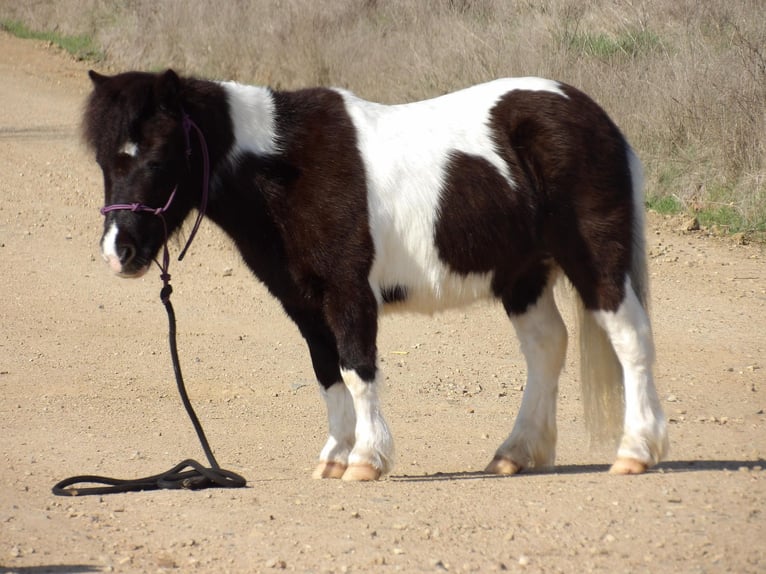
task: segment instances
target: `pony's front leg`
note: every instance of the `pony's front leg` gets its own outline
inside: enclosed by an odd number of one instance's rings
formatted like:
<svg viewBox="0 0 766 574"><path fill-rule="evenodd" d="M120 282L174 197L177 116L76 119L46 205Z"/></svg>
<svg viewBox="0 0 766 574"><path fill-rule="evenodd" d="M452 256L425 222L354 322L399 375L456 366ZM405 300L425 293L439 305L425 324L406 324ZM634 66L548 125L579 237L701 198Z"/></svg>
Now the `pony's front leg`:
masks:
<svg viewBox="0 0 766 574"><path fill-rule="evenodd" d="M354 446L348 458L348 467L342 477L344 481L377 480L380 476L389 472L393 463L393 441L387 424L382 414L378 394L378 381L379 371L375 370L375 377L367 379L361 377L358 371L342 369L342 374L345 385L352 399L356 420L354 435Z"/></svg>
<svg viewBox="0 0 766 574"><path fill-rule="evenodd" d="M337 382L328 388L320 387L320 392L326 404L328 417L328 438L319 456L320 461L313 474L313 478L341 478L347 469L349 456L354 446L355 438L356 416L352 397L344 382Z"/></svg>
<svg viewBox="0 0 766 574"><path fill-rule="evenodd" d="M328 439L320 454L320 462L313 474L313 478L342 478L346 480L376 480L391 469L393 457L393 442L386 422L382 414L378 397L378 384L376 380L367 381L363 379L353 370L342 370L343 381L320 391L327 405L329 433Z"/></svg>
<svg viewBox="0 0 766 574"><path fill-rule="evenodd" d="M350 453L354 446L356 419L353 400L342 379L340 369L336 338L321 313L311 309L286 307L285 309L290 317L294 320L307 343L316 377L320 385L320 393L326 405L328 420L328 438L320 453L318 465L312 474L313 478L341 478L346 470Z"/></svg>
<svg viewBox="0 0 766 574"><path fill-rule="evenodd" d="M337 343L340 372L352 404L355 418L353 447L348 456L348 466L342 477L344 481L375 480L390 471L393 461L393 440L381 410L378 393L380 376L377 364L376 338L377 334L377 302L365 279L365 288L359 284L349 288L328 290L325 300L325 317ZM347 397L343 404L347 410Z"/></svg>

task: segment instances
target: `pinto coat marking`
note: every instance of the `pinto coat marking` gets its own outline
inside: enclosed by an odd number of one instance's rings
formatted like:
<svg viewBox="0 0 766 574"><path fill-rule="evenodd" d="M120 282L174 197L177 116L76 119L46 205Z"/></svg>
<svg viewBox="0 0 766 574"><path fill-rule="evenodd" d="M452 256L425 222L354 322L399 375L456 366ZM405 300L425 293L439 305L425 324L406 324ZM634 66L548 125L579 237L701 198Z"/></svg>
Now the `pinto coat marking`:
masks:
<svg viewBox="0 0 766 574"><path fill-rule="evenodd" d="M652 380L653 346L648 316L640 164L617 127L591 99L571 86L537 78L502 79L418 103L387 106L363 100L346 91L323 88L284 92L233 83L183 79L170 70L164 74L128 73L108 78L91 72L94 87L84 117L84 133L103 171L106 203L165 205L174 187L178 193L163 216L171 233L200 201L200 148L195 141L188 159L180 120L186 112L203 131L210 154L211 177L207 215L232 237L249 267L281 303L306 340L328 414L329 435L314 476L360 480L375 479L391 470L394 445L378 400L377 317L385 309L433 312L486 297L499 298L515 327L528 367L527 383L514 428L486 470L502 474L555 463L557 387L568 337L553 297L553 284L562 272L573 285L582 305L583 392L587 415L599 426L619 418L621 440L613 472L641 472L664 457L667 447L666 424ZM162 223L146 214L118 211L107 213L101 248L112 269L126 277L145 272L163 241ZM614 391L624 389L625 412L616 416L623 400Z"/></svg>

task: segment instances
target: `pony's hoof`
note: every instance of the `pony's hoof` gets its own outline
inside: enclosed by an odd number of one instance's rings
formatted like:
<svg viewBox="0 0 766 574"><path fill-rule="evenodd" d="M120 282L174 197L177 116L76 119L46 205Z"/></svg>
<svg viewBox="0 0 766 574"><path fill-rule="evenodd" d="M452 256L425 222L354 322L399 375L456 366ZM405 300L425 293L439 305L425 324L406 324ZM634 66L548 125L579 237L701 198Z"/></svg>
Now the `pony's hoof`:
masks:
<svg viewBox="0 0 766 574"><path fill-rule="evenodd" d="M325 461L320 463L312 473L312 478L317 479L324 479L328 478L337 479L342 477L347 468L345 464L333 461Z"/></svg>
<svg viewBox="0 0 766 574"><path fill-rule="evenodd" d="M342 480L347 481L374 481L379 479L381 475L381 471L369 464L362 463L358 464L353 464L348 466L348 467L342 476Z"/></svg>
<svg viewBox="0 0 766 574"><path fill-rule="evenodd" d="M514 462L510 459L502 456L495 456L493 459L485 469L485 473L500 475L513 475L519 473L522 469L522 467Z"/></svg>
<svg viewBox="0 0 766 574"><path fill-rule="evenodd" d="M647 465L639 460L631 458L620 457L614 462L609 471L610 474L621 475L632 475L645 473L647 469Z"/></svg>

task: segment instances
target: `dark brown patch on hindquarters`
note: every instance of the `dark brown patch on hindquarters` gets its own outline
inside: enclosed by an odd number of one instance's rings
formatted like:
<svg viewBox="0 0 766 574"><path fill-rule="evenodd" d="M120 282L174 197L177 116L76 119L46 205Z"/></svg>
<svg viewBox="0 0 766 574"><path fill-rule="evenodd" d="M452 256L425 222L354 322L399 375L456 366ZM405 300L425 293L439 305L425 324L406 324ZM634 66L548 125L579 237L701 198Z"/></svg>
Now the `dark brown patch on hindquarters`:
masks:
<svg viewBox="0 0 766 574"><path fill-rule="evenodd" d="M507 300L519 279L526 280L531 288L516 288L512 308L525 309L524 292L529 298L539 294L545 259L550 257L560 266L579 292L587 308L616 310L624 297L624 281L631 261L633 208L632 183L625 139L603 110L582 92L568 86L561 86L567 97L544 91L512 91L505 95L491 111L490 122L498 152L508 165L515 185L511 189L489 161L454 153L445 187L436 237L440 255L456 272L496 270L495 291Z"/></svg>
<svg viewBox="0 0 766 574"><path fill-rule="evenodd" d="M447 167L447 176L442 190L438 217L435 228L435 241L440 258L455 272L461 274L494 272L493 289L496 295L504 299L509 298L519 276L543 257L538 240L539 224L533 191L526 183L511 187L503 175L486 158L453 151ZM527 301L517 294L513 308L521 312L540 295L533 289ZM513 174L513 180L518 180L517 174Z"/></svg>
<svg viewBox="0 0 766 574"><path fill-rule="evenodd" d="M545 245L578 291L586 308L615 311L624 298L624 280L629 270L632 256L633 192L627 144L623 135L602 109L585 94L569 86L561 85L566 98L547 92L510 93L493 109L492 122L502 155L517 159L536 189L543 209Z"/></svg>

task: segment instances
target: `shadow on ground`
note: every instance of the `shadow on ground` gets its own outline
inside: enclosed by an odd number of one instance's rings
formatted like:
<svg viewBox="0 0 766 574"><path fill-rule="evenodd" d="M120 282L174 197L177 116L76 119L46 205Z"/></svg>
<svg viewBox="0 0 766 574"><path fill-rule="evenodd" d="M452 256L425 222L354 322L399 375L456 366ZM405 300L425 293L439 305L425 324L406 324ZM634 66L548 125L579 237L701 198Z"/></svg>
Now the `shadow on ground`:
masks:
<svg viewBox="0 0 766 574"><path fill-rule="evenodd" d="M683 461L666 461L651 469L647 474L654 474L688 472L715 471L766 470L766 460L758 459L756 460L705 460ZM427 475L391 475L390 480L398 482L422 482L485 479L486 480L512 478L508 476L486 474L480 471L472 471L470 472L438 473ZM609 471L610 465L604 464L587 464L583 465L563 465L545 469L532 470L523 472L521 476L548 475L568 475L605 473Z"/></svg>

